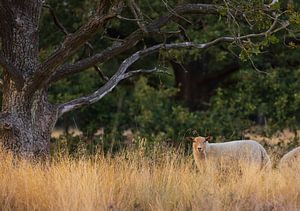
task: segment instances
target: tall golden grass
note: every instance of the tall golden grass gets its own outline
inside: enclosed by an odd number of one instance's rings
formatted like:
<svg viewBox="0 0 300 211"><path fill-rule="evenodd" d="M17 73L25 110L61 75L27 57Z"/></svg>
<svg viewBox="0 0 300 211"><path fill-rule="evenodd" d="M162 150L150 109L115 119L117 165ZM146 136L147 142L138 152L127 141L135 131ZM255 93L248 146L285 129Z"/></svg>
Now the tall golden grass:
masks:
<svg viewBox="0 0 300 211"><path fill-rule="evenodd" d="M10 154L0 152L0 210L139 210L278 210L300 210L300 173L286 170L282 172L276 169L265 172L258 172L250 166L242 166L242 172L233 170L221 172L213 167L209 167L204 171L197 170L191 156L185 156L182 152L165 149L165 151L153 152L152 156L145 156L144 151L140 150L120 153L115 156L109 156L97 155L93 157L72 158L68 156L58 156L48 163L38 164L22 160L16 161Z"/></svg>

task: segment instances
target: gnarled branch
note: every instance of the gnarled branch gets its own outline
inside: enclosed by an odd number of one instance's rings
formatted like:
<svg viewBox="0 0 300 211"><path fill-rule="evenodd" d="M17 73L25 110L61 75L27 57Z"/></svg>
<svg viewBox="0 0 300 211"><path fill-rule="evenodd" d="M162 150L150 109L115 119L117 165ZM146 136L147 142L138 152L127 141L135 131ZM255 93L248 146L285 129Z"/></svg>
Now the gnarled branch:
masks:
<svg viewBox="0 0 300 211"><path fill-rule="evenodd" d="M81 60L71 65L64 65L60 68L57 71L55 75L53 75L50 82L54 82L61 79L79 72L93 66L98 63L102 63L106 61L107 61L115 56L120 54L134 46L142 39L142 35L139 30L130 35L126 40L118 45L112 46L104 50L100 53L94 54L94 55L87 58Z"/></svg>
<svg viewBox="0 0 300 211"><path fill-rule="evenodd" d="M56 14L54 10L50 5L45 4L42 6L48 9L49 9L51 15L55 24L65 35L69 35L70 34L66 28L64 26L59 20L59 19ZM94 69L97 71L100 76L104 81L108 81L108 80L107 76L104 75L100 68L96 65L94 65ZM94 49L92 45L92 44L87 41L84 45L88 48L90 52L89 56L91 56L92 53L93 55Z"/></svg>
<svg viewBox="0 0 300 211"><path fill-rule="evenodd" d="M110 79L105 85L100 88L90 95L79 98L63 104L59 105L59 116L65 113L84 106L94 103L98 101L115 88L118 84L121 81L128 77L133 76L135 72L130 73L130 72L126 73L129 67L138 60L147 55L149 55L159 51L160 49L164 49L169 50L167 49L184 48L189 47L204 48L210 46L212 42L204 44L197 44L189 42L184 43L166 44L161 44L150 47L143 50L138 51L123 61L118 70ZM214 43L219 41L215 41Z"/></svg>
<svg viewBox="0 0 300 211"><path fill-rule="evenodd" d="M118 55L135 46L146 36L152 36L159 35L162 33L160 29L172 20L176 19L179 15L192 14L214 14L219 15L221 10L225 8L219 5L207 4L203 4L199 3L197 4L186 4L177 6L171 11L165 15L151 22L150 24L142 26L145 30L139 29L131 34L122 42L117 45L108 48L99 53L94 54L94 55L81 60L73 64L67 64L58 69L56 73L52 77L50 82L54 82L61 79L71 75L75 74L93 66L96 64L103 63Z"/></svg>
<svg viewBox="0 0 300 211"><path fill-rule="evenodd" d="M222 42L239 42L246 39L265 36L284 28L287 24L282 27L257 34L251 34L238 37L221 37L214 40L210 42L199 44L191 42L176 43L170 44L160 44L138 51L123 61L118 70L110 79L106 84L88 96L85 96L71 101L63 104L59 105L59 116L65 113L84 106L89 105L98 101L115 88L119 83L121 81L138 73L143 72L143 70L139 70L130 72L127 72L128 68L137 61L142 58L153 53L157 52L162 49L167 50L173 49L190 48L204 49L215 45ZM154 69L147 72L152 72L158 69ZM273 24L271 27L273 28Z"/></svg>
<svg viewBox="0 0 300 211"><path fill-rule="evenodd" d="M106 23L111 19L117 15L120 11L122 7L122 1L115 1L111 3L113 1L107 0L103 0L99 2L99 6L97 9L97 13L92 16L85 25L81 27L74 33L67 35L64 41L59 48L52 53L39 67L35 73L33 78L29 87L29 92L37 89L48 82L51 77L56 71L57 67L58 67L65 62L65 60L71 56L91 38L99 31L104 29Z"/></svg>
<svg viewBox="0 0 300 211"><path fill-rule="evenodd" d="M145 26L147 33L144 33L140 28L127 37L123 42L118 45L109 47L101 52L70 65L64 65L58 69L55 75L51 78L51 82L53 82L68 76L79 72L93 66L98 63L102 63L109 60L114 57L133 47L138 43L146 36L156 34L160 34L160 28L164 26L172 20L172 19L177 17L177 15L192 14L219 14L219 11L222 7L218 5L206 4L187 4L183 5L180 5L176 7L169 13L159 18L146 26Z"/></svg>

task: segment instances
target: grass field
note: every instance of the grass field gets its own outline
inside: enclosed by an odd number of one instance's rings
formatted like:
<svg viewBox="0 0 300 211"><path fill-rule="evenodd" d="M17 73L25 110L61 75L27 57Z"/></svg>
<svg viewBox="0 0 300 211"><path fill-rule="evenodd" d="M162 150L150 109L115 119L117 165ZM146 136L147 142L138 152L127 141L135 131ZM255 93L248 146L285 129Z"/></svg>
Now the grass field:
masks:
<svg viewBox="0 0 300 211"><path fill-rule="evenodd" d="M58 156L46 164L34 164L20 160L15 162L9 154L0 153L0 210L165 210L300 210L300 172L285 171L281 172L276 169L266 172L258 172L252 167L244 166L242 172L233 170L219 173L214 167L209 167L204 171L198 171L193 162L193 158L177 151L167 150L159 150L150 156L145 156L145 151L140 149L121 153L113 157L99 155L88 158L71 158L67 156Z"/></svg>

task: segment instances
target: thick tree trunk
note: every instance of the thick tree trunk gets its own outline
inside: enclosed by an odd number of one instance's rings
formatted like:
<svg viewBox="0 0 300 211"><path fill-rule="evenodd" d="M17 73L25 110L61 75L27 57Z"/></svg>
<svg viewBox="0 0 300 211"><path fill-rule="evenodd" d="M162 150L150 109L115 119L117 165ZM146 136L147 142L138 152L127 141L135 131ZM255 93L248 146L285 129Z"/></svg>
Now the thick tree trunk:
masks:
<svg viewBox="0 0 300 211"><path fill-rule="evenodd" d="M29 100L24 92L19 92L12 89L5 89L2 108L2 115L0 131L0 139L3 144L4 148L12 151L16 154L28 157L44 157L49 155L50 149L50 138L51 132L57 120L57 109L47 102L47 96L45 91L38 91L32 96L32 100Z"/></svg>
<svg viewBox="0 0 300 211"><path fill-rule="evenodd" d="M2 111L0 117L0 140L5 148L11 150L16 154L28 157L37 156L48 156L50 149L49 143L51 131L57 119L57 113L55 108L47 100L47 94L46 89L30 91L28 87L39 64L38 47L39 38L38 31L39 18L42 5L42 0L36 0L20 1L14 0L10 1L6 0L1 0L0 5L0 35L2 43L2 49L5 60L9 63L13 70L8 70L8 68L4 68L3 87L3 96Z"/></svg>

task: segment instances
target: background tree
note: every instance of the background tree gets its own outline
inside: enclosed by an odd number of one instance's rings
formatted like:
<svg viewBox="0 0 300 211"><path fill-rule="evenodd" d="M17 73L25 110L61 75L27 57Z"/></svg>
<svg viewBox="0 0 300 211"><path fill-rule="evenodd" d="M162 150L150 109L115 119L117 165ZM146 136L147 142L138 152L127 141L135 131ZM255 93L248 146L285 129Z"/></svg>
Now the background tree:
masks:
<svg viewBox="0 0 300 211"><path fill-rule="evenodd" d="M135 63L147 56L158 53L164 57L169 52L176 55L179 49L206 49L221 43L238 46L242 49L240 57L247 58L252 54L257 52L259 47L264 40L269 40L273 34L287 28L290 24L287 17L274 6L267 5L260 1L242 2L229 2L217 1L213 4L193 3L185 3L177 5L177 2L162 2L164 7L158 15L157 11L148 17L139 3L132 0L126 2L105 0L100 2L84 2L70 1L84 7L89 8L87 13L73 23L71 30L62 25L49 5L43 5L43 1L34 0L25 2L1 0L0 5L0 26L1 46L0 63L3 68L3 96L0 130L0 139L5 148L9 149L18 154L29 156L48 156L50 148L49 144L51 132L59 117L68 112L97 102L115 88L122 80L143 72L147 73L160 71L156 67L144 68ZM57 82L67 77L83 71L91 67L95 68L103 81L98 89L94 92L69 101L57 104L50 103L48 99L48 88ZM172 36L185 32L180 25L180 20L189 21L184 17L209 16L216 16L224 20L228 29L217 35L200 39L196 42L183 40L179 37L172 42ZM39 27L41 11L43 6L48 9L56 25L64 35L63 39L59 41L59 36L53 37L55 45L47 46L51 51L45 49L46 42L39 41ZM103 64L116 57L121 58L122 62L112 67L115 71L107 77L97 65ZM122 36L115 29L130 26L136 24L136 30ZM62 1L67 9L71 4L67 1ZM125 52L132 55L123 57ZM102 41L98 46L97 38ZM193 54L203 53L197 51ZM93 47L94 42L97 46Z"/></svg>

